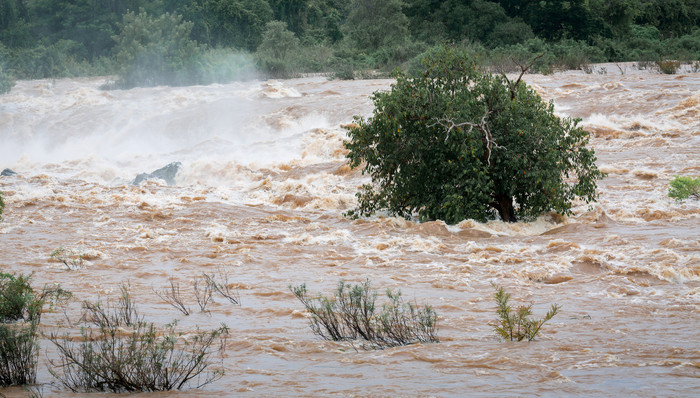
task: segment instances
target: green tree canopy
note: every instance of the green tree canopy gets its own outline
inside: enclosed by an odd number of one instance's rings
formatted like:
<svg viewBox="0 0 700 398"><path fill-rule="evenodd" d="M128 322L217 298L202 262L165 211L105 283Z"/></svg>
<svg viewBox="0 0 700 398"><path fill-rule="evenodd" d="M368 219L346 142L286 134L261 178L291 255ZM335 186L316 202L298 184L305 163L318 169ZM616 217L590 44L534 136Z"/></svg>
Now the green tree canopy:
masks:
<svg viewBox="0 0 700 398"><path fill-rule="evenodd" d="M276 77L285 77L289 75L289 70L290 58L295 56L299 46L299 40L292 32L287 29L287 23L280 21L272 21L267 24L263 36L263 40L258 49L256 55L261 68L267 73Z"/></svg>
<svg viewBox="0 0 700 398"><path fill-rule="evenodd" d="M408 38L408 20L403 11L404 4L402 0L354 0L350 3L350 7L345 28L348 36L358 48L373 51L381 47L401 44Z"/></svg>
<svg viewBox="0 0 700 398"><path fill-rule="evenodd" d="M123 26L120 34L114 37L116 44L116 57L122 68L119 85L124 87L143 86L188 84L197 81L194 72L196 59L201 55L201 49L196 41L190 40L190 34L193 24L189 22L184 22L180 15L165 13L158 17L152 17L142 10L139 14L131 12L124 15Z"/></svg>
<svg viewBox="0 0 700 398"><path fill-rule="evenodd" d="M456 223L468 218L482 220L492 218L497 212L504 221L515 221L519 218L530 219L544 212L569 213L574 199L579 197L588 202L596 200L596 180L603 176L596 166L594 152L586 147L590 135L576 125L578 121L554 116L552 103L544 102L536 92L518 79L515 83L505 77L482 72L464 53L448 47L441 47L428 54L423 61L425 69L419 77L411 77L398 72L396 82L388 92L378 92L373 95L375 110L371 119L357 118L359 127L352 129L345 144L351 167L363 166L363 173L369 173L373 181L358 194L359 206L350 215L369 215L378 210L385 210L392 214L407 217L417 214L424 220L441 219L449 223Z"/></svg>
<svg viewBox="0 0 700 398"><path fill-rule="evenodd" d="M220 46L242 48L249 50L255 50L260 43L266 23L273 19L273 12L268 2L264 0L205 0L204 6L210 27L211 44L216 47Z"/></svg>
<svg viewBox="0 0 700 398"><path fill-rule="evenodd" d="M4 64L5 50L0 42L0 95L10 91L14 85L15 82L12 76L9 72ZM0 205L2 204L2 198L0 195ZM2 211L2 207L0 206L0 214Z"/></svg>

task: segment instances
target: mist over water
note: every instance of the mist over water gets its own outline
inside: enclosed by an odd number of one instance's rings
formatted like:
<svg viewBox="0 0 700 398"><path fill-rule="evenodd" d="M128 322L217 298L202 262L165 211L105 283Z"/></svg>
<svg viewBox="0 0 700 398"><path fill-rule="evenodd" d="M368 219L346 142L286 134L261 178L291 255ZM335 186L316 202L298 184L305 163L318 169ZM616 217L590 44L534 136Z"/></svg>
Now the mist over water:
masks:
<svg viewBox="0 0 700 398"><path fill-rule="evenodd" d="M7 272L34 272L35 285L56 281L75 294L68 311L77 319L81 301L116 295L121 282L129 280L137 303L146 317L162 324L178 319L184 331L227 324L232 332L224 364L225 377L204 389L171 394L186 396L276 395L521 396L693 396L700 383L700 202L677 202L667 197L668 181L675 175L700 175L700 74L662 75L626 66L625 73L591 74L575 71L525 77L544 98L553 100L559 115L581 117L606 178L599 184L600 200L591 206L576 203L574 216L545 215L532 223L464 222L450 227L441 222L420 223L382 216L353 221L341 215L355 205L355 191L370 178L346 166L342 142L351 116L372 114L371 92L390 88L391 80L336 81L314 78L204 86L100 91L105 79L24 80L0 99L0 169L9 167L20 175L0 178L7 206L0 227L0 267ZM409 346L379 351L355 351L349 345L323 341L312 334L302 306L289 291L288 284L307 283L310 291L330 294L340 279L357 283L369 278L377 289L400 288L406 298L433 305L440 318L440 343ZM214 302L210 312L184 316L152 293L172 277L185 286L202 273L225 270L242 297L241 308ZM531 303L540 317L554 301L564 308L532 343L500 342L494 333L495 307L491 282L506 287L517 303ZM174 187L157 180L130 186L137 173L150 172L176 160L183 163ZM49 256L59 245L89 254L83 268L70 271ZM60 312L43 314L44 329L77 332ZM55 384L46 385L44 396L78 396ZM38 382L52 382L42 353ZM55 356L47 340L41 346Z"/></svg>

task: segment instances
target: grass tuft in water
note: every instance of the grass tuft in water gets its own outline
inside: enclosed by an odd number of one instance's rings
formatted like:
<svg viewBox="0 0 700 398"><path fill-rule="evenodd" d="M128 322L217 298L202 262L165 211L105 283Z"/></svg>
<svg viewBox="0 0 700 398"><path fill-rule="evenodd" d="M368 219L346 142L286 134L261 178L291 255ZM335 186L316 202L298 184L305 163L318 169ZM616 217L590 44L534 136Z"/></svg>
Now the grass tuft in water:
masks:
<svg viewBox="0 0 700 398"><path fill-rule="evenodd" d="M378 294L376 289L371 288L369 279L356 285L348 284L341 280L333 297L328 298L324 296L310 297L305 284L290 287L291 291L299 299L312 316L310 326L313 332L326 340L339 341L352 341L360 339L364 341L363 348L379 349L424 342L439 343L437 332L437 315L431 307L427 305L422 308L410 302L404 302L400 291L386 290L387 301L380 308L375 304Z"/></svg>
<svg viewBox="0 0 700 398"><path fill-rule="evenodd" d="M521 305L514 310L509 303L510 295L502 287L498 287L494 297L497 304L497 309L498 321L495 330L497 334L505 340L516 341L521 341L526 339L530 341L534 340L539 333L544 323L550 320L560 311L561 307L556 304L551 305L550 309L543 319L531 319L532 311L532 305Z"/></svg>

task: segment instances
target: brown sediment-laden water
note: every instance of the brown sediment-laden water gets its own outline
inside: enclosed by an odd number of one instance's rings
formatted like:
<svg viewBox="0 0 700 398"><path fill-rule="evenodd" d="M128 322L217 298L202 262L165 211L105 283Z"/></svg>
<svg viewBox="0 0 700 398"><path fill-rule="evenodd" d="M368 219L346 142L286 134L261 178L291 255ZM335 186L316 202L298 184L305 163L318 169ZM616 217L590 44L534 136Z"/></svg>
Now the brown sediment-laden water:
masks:
<svg viewBox="0 0 700 398"><path fill-rule="evenodd" d="M544 215L533 223L421 223L383 216L351 221L342 214L356 205L354 194L369 178L347 167L342 143L352 116L372 114L371 92L389 89L391 80L327 81L324 77L177 88L163 87L101 92L102 79L22 81L0 99L0 168L9 167L19 174L0 178L7 206L0 227L0 266L4 272L34 273L34 286L55 282L74 293L74 303L42 316L43 331L79 332L67 324L66 316L79 318L80 301L118 296L120 284L129 281L134 299L146 318L162 325L177 319L180 330L212 329L224 322L230 329L223 365L225 377L201 389L152 396L564 396L694 396L700 383L700 202L668 199L668 181L675 175L700 175L700 74L687 71L667 76L629 65L597 65L591 74L575 71L525 77L546 100L553 100L557 114L582 118L601 168L609 176L599 183L600 200L592 205L576 204L573 216ZM360 282L368 278L377 289L400 289L406 299L433 306L439 316L439 343L366 351L341 343L324 341L312 333L304 308L288 289L290 284L306 283L311 292L331 293L339 281ZM516 303L532 303L536 316L542 316L553 302L563 307L533 342L502 342L493 331L496 317L493 284L505 287ZM202 273L226 272L240 296L240 307L218 299L206 313L181 314L152 291L166 287L170 277L181 284L193 309L197 307L188 285ZM46 367L57 354L50 342L43 338L38 377L45 396L79 396L54 381ZM157 180L131 185L136 174L152 171L177 160L182 164L173 186ZM85 255L84 263L72 270L50 256L60 247Z"/></svg>

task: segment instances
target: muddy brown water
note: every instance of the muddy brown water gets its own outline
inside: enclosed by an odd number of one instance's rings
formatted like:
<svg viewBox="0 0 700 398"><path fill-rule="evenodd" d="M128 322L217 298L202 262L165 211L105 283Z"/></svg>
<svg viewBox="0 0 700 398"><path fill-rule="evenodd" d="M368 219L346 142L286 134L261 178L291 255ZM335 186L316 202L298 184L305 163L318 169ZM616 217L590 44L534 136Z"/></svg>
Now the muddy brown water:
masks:
<svg viewBox="0 0 700 398"><path fill-rule="evenodd" d="M612 65L598 65L593 73L573 72L526 76L526 81L554 104L557 114L583 118L601 169L609 174L599 185L600 201L590 206L577 203L573 217L543 216L533 223L465 222L450 227L441 222L420 223L382 216L353 221L341 215L355 204L354 192L368 178L346 167L342 143L351 116L371 114L370 93L390 87L390 80L337 81L315 78L194 87L99 91L105 79L22 81L0 100L0 168L10 167L20 175L0 178L7 205L0 227L0 266L4 272L33 272L35 285L54 282L73 292L74 300L64 310L44 313L43 331L78 332L65 318L78 316L80 301L117 296L120 284L128 280L142 314L161 325L177 319L182 332L218 327L223 321L231 330L223 365L226 376L200 390L149 394L153 396L596 396L694 396L700 382L700 205L696 200L679 203L667 198L668 182L674 175L700 175L700 73L662 75L626 64L623 71ZM374 351L355 350L347 344L323 341L311 332L305 312L287 286L304 282L312 292L330 293L340 279L357 283L369 278L377 289L401 289L405 298L432 305L439 315L439 342ZM202 273L224 270L240 294L241 307L217 300L207 313L196 312L186 317L152 293L173 278L185 286ZM493 331L495 316L492 283L506 287L516 303L533 303L536 314L542 316L553 302L563 308L533 343L501 342ZM78 396L54 381L46 367L57 351L43 339L38 378L44 396ZM129 184L136 174L157 169L172 161L183 162L175 187L154 180L135 187ZM70 270L49 256L59 246L88 256L81 269ZM6 396L25 394L19 389L4 389ZM197 308L190 290L186 290L191 307Z"/></svg>

